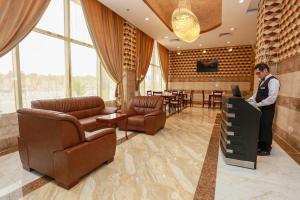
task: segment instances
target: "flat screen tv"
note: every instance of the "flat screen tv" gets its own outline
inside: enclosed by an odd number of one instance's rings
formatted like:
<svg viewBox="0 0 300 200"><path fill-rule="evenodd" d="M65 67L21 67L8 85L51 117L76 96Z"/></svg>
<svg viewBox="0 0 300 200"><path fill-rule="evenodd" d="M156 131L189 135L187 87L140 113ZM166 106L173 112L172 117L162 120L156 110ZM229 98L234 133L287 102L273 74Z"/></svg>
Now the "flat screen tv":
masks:
<svg viewBox="0 0 300 200"><path fill-rule="evenodd" d="M242 97L241 94L240 90L238 85L231 85L231 88L233 96L238 97Z"/></svg>
<svg viewBox="0 0 300 200"><path fill-rule="evenodd" d="M207 61L201 60L197 61L197 72L217 72L218 66L218 60L216 59L212 59L211 61Z"/></svg>

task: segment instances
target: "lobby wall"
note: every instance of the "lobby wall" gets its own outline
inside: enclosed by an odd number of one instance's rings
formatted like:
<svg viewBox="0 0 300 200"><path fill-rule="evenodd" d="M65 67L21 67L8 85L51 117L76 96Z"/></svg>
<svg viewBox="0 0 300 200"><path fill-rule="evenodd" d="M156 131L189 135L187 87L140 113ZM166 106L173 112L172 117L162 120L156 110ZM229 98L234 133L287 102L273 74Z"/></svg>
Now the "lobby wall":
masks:
<svg viewBox="0 0 300 200"><path fill-rule="evenodd" d="M300 153L300 89L299 85L300 81L300 45L299 34L300 2L297 0L261 0L259 4L259 11L257 27L256 56L255 63L266 62L270 65L272 73L276 75L280 81L281 85L279 95L277 100L275 117L273 123L273 129L275 134L282 139Z"/></svg>
<svg viewBox="0 0 300 200"><path fill-rule="evenodd" d="M244 46L223 47L203 49L186 50L180 51L180 56L177 51L170 51L169 56L170 71L169 74L169 89L174 89L195 90L194 101L197 102L202 102L202 90L210 91L215 90L223 90L227 94L231 92L231 84L237 84L245 95L249 94L253 89L253 78L254 56L252 45L242 45ZM196 64L198 60L209 62L214 58L219 61L218 72L211 72L205 73L196 71ZM228 50L232 47L232 51Z"/></svg>

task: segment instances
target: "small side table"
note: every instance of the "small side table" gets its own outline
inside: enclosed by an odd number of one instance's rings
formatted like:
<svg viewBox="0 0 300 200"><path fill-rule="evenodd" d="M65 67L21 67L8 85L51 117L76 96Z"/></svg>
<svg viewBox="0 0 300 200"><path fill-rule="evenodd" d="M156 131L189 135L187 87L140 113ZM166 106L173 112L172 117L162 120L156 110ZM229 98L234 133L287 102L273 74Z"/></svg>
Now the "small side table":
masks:
<svg viewBox="0 0 300 200"><path fill-rule="evenodd" d="M127 129L128 120L127 122L128 116L127 114L119 113L114 113L112 114L111 114L100 116L96 118L97 123L101 124L102 125L110 127L114 125L123 120L126 120L125 129L125 135L127 140L128 138L127 131L128 127Z"/></svg>

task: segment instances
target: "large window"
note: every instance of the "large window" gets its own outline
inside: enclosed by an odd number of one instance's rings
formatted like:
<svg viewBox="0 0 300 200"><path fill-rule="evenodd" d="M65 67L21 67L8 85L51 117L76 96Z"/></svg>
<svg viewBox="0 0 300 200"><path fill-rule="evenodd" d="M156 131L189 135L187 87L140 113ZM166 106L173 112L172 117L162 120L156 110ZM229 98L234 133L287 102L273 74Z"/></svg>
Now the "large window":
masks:
<svg viewBox="0 0 300 200"><path fill-rule="evenodd" d="M20 45L20 62L22 90L23 106L26 107L30 107L30 102L36 99L59 98L65 96L64 78L65 70L64 45L64 41L51 37L43 35L38 33L32 32L30 35L26 37Z"/></svg>
<svg viewBox="0 0 300 200"><path fill-rule="evenodd" d="M14 58L16 62L13 61L11 52L0 58L0 114L16 111L16 104L20 107L30 107L31 100L42 99L57 98L73 96L78 96L99 95L105 100L115 100L115 84L105 71L102 63L100 62L95 49L92 43L79 0L51 0L50 4L36 27L15 49L16 53ZM19 94L16 103L15 93ZM14 84L21 85L16 88Z"/></svg>
<svg viewBox="0 0 300 200"><path fill-rule="evenodd" d="M101 84L100 82L101 88L101 97L106 100L111 100L115 99L115 92L116 84L109 76L103 66L102 64L101 67Z"/></svg>
<svg viewBox="0 0 300 200"><path fill-rule="evenodd" d="M9 53L4 56L0 58L0 114L3 113L14 112L15 110L15 101L14 86L14 82L12 54L10 51Z"/></svg>
<svg viewBox="0 0 300 200"><path fill-rule="evenodd" d="M72 61L71 59L72 67L72 96L78 96L97 95L97 55L95 50L94 49L79 45L75 44L71 44L71 55Z"/></svg>
<svg viewBox="0 0 300 200"><path fill-rule="evenodd" d="M165 90L166 87L165 82L162 76L161 66L159 56L158 47L157 49L157 45L155 42L153 49L152 55L149 67L146 75L143 82L142 82L140 87L141 95L145 95L147 90L156 91L161 91Z"/></svg>
<svg viewBox="0 0 300 200"><path fill-rule="evenodd" d="M43 16L39 22L36 27L45 30L62 35L64 35L64 0L51 0L47 9L43 15Z"/></svg>

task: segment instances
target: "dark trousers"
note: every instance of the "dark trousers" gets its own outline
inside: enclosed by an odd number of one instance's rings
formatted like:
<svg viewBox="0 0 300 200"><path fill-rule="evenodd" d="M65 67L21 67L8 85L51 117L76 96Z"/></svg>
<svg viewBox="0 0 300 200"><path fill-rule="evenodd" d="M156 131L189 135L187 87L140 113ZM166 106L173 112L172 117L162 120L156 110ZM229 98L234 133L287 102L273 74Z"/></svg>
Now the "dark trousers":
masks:
<svg viewBox="0 0 300 200"><path fill-rule="evenodd" d="M261 150L267 151L271 151L272 137L272 124L275 112L275 105L274 107L266 109L265 110L263 106L261 109L262 113L260 121L259 139L258 146Z"/></svg>

